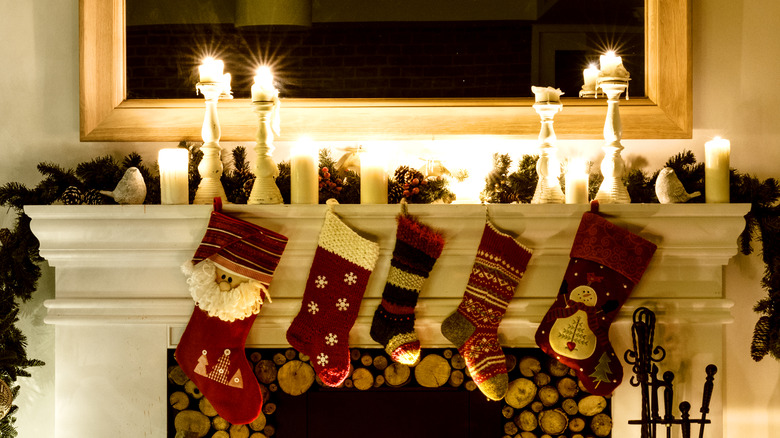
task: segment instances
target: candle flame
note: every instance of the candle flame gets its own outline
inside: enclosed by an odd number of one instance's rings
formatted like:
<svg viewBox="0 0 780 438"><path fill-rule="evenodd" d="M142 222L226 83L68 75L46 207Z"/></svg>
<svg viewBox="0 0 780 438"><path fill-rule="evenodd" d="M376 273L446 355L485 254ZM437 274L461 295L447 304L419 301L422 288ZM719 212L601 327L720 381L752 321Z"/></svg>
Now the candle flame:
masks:
<svg viewBox="0 0 780 438"><path fill-rule="evenodd" d="M273 75L269 66L261 66L256 70L255 83L265 86L273 86Z"/></svg>

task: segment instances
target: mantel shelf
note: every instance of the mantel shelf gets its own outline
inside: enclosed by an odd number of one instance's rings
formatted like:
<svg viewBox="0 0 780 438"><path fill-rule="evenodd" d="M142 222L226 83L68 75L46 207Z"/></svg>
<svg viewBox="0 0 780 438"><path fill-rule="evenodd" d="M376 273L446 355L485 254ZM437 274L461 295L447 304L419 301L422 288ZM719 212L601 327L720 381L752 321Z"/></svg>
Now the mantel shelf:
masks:
<svg viewBox="0 0 780 438"><path fill-rule="evenodd" d="M117 205L113 206L26 206L25 211L32 219L32 229L41 242L40 252L57 271L56 298L47 302L47 323L70 325L130 324L157 324L169 327L169 344L175 346L193 307L179 266L192 257L205 229L212 206ZM586 205L409 205L409 212L442 231L446 239L445 249L424 287L417 310L417 326L428 345L448 345L436 327L458 305L467 281L486 217L535 251L502 325L502 340L509 345L525 346L532 342L531 334L556 293L568 260L573 238ZM626 320L635 307L651 301L679 320L729 322L731 303L722 299L722 268L737 251L736 239L743 227L749 204L630 204L626 205L601 205L600 211L606 218L658 244L658 250L644 276L618 318ZM284 332L298 310L326 206L275 205L271 206L225 205L225 213L258 224L290 237L270 289L274 302L264 307L248 341L250 345L277 346L286 344ZM367 334L371 318L382 294L395 237L395 216L401 211L398 205L336 205L335 210L348 225L380 243L380 259L372 275L350 341L352 345L374 345Z"/></svg>

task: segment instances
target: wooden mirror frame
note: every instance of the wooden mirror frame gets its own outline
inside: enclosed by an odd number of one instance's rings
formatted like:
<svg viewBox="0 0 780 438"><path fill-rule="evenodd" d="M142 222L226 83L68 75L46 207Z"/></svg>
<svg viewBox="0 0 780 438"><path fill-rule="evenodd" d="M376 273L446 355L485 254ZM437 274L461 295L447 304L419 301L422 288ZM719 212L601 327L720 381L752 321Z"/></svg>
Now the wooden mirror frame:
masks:
<svg viewBox="0 0 780 438"><path fill-rule="evenodd" d="M476 135L489 135L502 138L537 138L539 130L539 117L531 107L534 98L473 98L469 99L282 99L281 116L282 135L278 140L295 140L304 134L316 140L338 141L455 139ZM126 99L125 66L125 0L80 0L79 13L80 35L80 137L82 141L200 141L205 106L202 98L184 99ZM645 15L646 97L620 101L624 139L692 138L692 71L691 0L646 0ZM556 116L555 131L560 139L601 139L606 112L605 99L563 98L564 110ZM251 108L249 98L220 101L219 110L223 141L254 141L257 129L257 119Z"/></svg>

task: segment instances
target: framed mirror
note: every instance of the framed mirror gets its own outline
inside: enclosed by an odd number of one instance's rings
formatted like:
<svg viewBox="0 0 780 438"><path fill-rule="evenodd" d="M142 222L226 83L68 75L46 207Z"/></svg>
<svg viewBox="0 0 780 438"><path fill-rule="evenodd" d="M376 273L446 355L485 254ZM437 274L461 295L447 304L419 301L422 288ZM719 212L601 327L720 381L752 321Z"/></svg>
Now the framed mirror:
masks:
<svg viewBox="0 0 780 438"><path fill-rule="evenodd" d="M304 135L317 140L421 140L462 138L477 135L532 139L538 136L539 117L531 107L534 98L286 98L282 97L281 119L282 135L278 140L295 140ZM204 110L203 98L179 99L127 99L125 43L125 0L80 0L80 133L82 141L200 141ZM691 138L692 120L690 0L645 0L645 97L621 101L623 137L627 139L674 138ZM604 99L563 98L564 110L556 116L556 133L560 139L601 139L607 105ZM248 98L219 101L219 114L223 141L253 141L258 123Z"/></svg>

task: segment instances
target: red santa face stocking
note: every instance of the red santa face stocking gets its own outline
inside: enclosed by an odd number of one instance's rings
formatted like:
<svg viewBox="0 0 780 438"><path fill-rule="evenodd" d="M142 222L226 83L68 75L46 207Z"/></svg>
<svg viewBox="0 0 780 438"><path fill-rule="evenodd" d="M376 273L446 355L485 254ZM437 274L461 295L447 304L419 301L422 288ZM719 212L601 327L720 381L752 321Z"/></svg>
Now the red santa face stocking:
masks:
<svg viewBox="0 0 780 438"><path fill-rule="evenodd" d="M567 269L558 294L555 301L544 317L536 333L535 341L543 351L573 369L589 393L599 395L610 395L622 380L622 366L609 341L608 333L611 323L635 286L640 280L656 249L656 245L629 231L613 224L596 214L599 203L593 202L592 211L584 214L574 240Z"/></svg>
<svg viewBox="0 0 780 438"><path fill-rule="evenodd" d="M196 306L175 352L176 359L182 369L209 401L221 417L233 424L251 423L260 414L263 402L259 386L244 352L246 338L264 301L264 296L269 299L267 289L287 241L286 237L250 223L229 217L215 210L211 216L206 233L192 260L183 266L190 292L196 302Z"/></svg>
<svg viewBox="0 0 780 438"><path fill-rule="evenodd" d="M360 236L340 220L332 211L328 209L319 237L318 244L305 288L301 309L287 331L287 340L296 349L308 355L317 374L324 383L330 386L339 386L349 376L350 358L348 339L350 331L355 322L370 275L374 268L379 255L379 245Z"/></svg>
<svg viewBox="0 0 780 438"><path fill-rule="evenodd" d="M463 299L456 311L442 322L441 333L457 347L459 352L464 358L473 380L487 397L494 400L499 400L504 397L508 388L508 379L505 356L501 348L497 333L499 325L513 296L530 258L532 251L521 244L508 235L498 231L491 223L486 223L477 254Z"/></svg>

